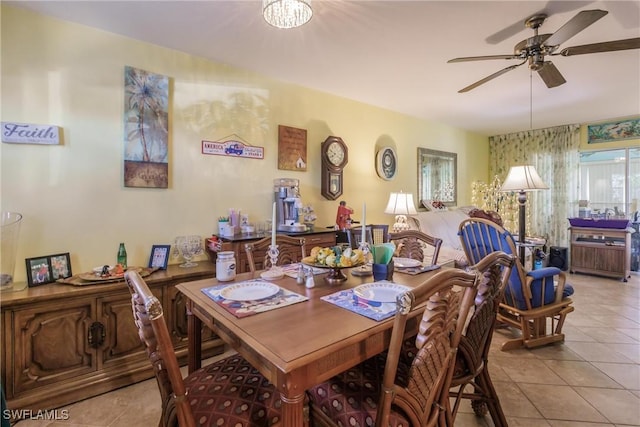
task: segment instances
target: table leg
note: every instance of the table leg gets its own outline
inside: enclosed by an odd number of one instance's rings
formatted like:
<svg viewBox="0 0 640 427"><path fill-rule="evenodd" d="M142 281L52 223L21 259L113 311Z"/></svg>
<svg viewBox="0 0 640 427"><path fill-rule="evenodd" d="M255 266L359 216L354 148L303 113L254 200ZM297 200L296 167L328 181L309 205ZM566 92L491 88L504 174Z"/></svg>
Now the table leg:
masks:
<svg viewBox="0 0 640 427"><path fill-rule="evenodd" d="M308 421L304 422L304 394L290 397L283 394L281 394L282 406L282 427L298 427L308 425Z"/></svg>
<svg viewBox="0 0 640 427"><path fill-rule="evenodd" d="M192 313L192 303L189 299L186 304L188 343L188 373L190 374L201 367L201 348L202 334L201 336L202 323L200 319Z"/></svg>

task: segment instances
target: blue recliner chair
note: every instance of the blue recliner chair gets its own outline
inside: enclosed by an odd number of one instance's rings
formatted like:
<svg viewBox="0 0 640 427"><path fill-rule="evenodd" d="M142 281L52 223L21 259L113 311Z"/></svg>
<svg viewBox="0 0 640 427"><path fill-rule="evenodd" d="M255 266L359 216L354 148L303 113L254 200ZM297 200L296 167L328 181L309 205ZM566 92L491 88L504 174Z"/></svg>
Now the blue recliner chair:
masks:
<svg viewBox="0 0 640 427"><path fill-rule="evenodd" d="M504 293L504 299L500 306L497 318L499 322L505 323L521 330L521 337L507 341L502 346L502 350L509 350L523 346L530 348L564 340L562 329L566 315L575 310L569 297L573 292L573 288L566 283L566 274L556 267L548 267L528 272L524 268L518 258ZM481 218L468 218L459 225L459 235L465 252L470 264L476 264L488 254L495 251L500 251L517 256L515 240L509 232L494 222Z"/></svg>

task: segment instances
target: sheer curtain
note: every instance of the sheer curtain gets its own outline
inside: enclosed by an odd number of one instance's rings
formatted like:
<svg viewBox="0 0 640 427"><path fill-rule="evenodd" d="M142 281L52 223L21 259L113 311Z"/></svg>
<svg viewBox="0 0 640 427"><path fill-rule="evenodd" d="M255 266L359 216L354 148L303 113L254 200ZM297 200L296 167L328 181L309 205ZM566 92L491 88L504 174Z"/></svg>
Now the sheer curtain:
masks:
<svg viewBox="0 0 640 427"><path fill-rule="evenodd" d="M579 176L578 171L579 161L580 125L567 125L489 137L490 155L489 176L497 175L503 182L511 166L532 164L550 190L531 191L527 193L527 235L547 237L547 246L569 246L568 218L573 216L579 193Z"/></svg>

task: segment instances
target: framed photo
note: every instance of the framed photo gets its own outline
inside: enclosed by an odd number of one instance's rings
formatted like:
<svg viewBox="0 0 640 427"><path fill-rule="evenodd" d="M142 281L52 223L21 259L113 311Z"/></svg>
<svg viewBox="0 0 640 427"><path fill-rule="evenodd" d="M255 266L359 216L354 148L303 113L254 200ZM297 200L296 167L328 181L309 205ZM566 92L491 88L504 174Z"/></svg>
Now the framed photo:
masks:
<svg viewBox="0 0 640 427"><path fill-rule="evenodd" d="M397 171L397 157L395 152L393 148L389 147L382 147L378 152L376 156L376 171L379 177L385 180L390 180L394 179Z"/></svg>
<svg viewBox="0 0 640 427"><path fill-rule="evenodd" d="M164 270L167 268L168 261L171 245L153 245L151 252L148 266L152 268L158 268Z"/></svg>
<svg viewBox="0 0 640 427"><path fill-rule="evenodd" d="M33 258L26 258L26 263L28 286L33 287L54 282L60 279L68 278L72 276L71 264L69 252L59 254L44 256Z"/></svg>

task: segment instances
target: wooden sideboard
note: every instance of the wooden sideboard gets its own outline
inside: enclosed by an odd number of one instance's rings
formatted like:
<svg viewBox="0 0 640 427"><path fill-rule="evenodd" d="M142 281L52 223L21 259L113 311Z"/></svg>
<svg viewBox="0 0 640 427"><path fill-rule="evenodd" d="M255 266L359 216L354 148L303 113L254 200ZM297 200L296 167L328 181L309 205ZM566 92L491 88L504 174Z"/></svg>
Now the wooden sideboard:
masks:
<svg viewBox="0 0 640 427"><path fill-rule="evenodd" d="M222 243L222 251L233 251L235 254L237 274L250 271L245 250L245 244L259 240L268 236L258 236L251 234L245 235L238 235L231 237L218 237ZM314 246L327 247L336 246L336 231L332 230L323 230L321 231L312 231L304 233L281 233L294 237L304 237L306 250L309 253ZM209 254L213 263L216 261L216 253L207 248ZM264 258L264 253L254 253L254 260L259 260Z"/></svg>
<svg viewBox="0 0 640 427"><path fill-rule="evenodd" d="M570 231L571 236L570 259L570 273L580 272L619 278L626 282L630 274L631 242L631 233L635 230L631 228L621 229L586 227L579 227L571 226Z"/></svg>
<svg viewBox="0 0 640 427"><path fill-rule="evenodd" d="M81 286L50 284L13 292L4 292L1 297L2 347L1 351L2 385L10 409L44 410L62 406L149 378L154 375L144 347L140 342L132 314L130 294L124 282ZM199 266L188 268L170 265L167 270L154 272L144 279L162 303L167 323L174 340L176 352L181 363L185 363L187 355L187 324L184 297L174 288L177 283L214 277L216 267L208 262L199 262ZM202 337L207 357L221 353L224 348L222 341L205 328Z"/></svg>

